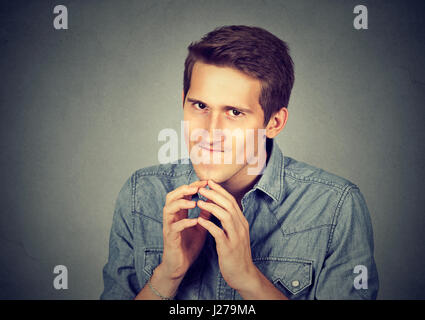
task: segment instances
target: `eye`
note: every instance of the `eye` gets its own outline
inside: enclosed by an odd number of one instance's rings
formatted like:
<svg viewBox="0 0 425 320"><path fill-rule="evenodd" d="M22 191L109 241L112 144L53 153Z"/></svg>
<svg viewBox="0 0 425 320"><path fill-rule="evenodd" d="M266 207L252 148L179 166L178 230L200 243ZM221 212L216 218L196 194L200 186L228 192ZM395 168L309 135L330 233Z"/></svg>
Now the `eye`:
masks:
<svg viewBox="0 0 425 320"><path fill-rule="evenodd" d="M201 109L202 110L206 108L206 106L202 103L197 102L199 103L194 103L194 106L197 106L197 109Z"/></svg>
<svg viewBox="0 0 425 320"><path fill-rule="evenodd" d="M243 115L243 113L236 109L233 109L229 110L230 114L229 115L233 117L240 117L238 116Z"/></svg>

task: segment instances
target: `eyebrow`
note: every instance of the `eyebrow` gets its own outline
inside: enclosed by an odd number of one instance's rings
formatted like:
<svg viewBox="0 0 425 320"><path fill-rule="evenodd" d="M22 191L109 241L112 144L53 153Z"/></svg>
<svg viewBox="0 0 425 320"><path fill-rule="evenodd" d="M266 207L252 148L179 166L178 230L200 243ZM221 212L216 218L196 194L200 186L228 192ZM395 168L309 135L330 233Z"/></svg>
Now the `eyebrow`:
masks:
<svg viewBox="0 0 425 320"><path fill-rule="evenodd" d="M224 106L224 108L229 109L236 109L241 111L245 113L252 113L252 110L250 108L237 106L231 106L227 105L229 106ZM201 103L208 107L209 107L209 105L201 100L195 99L188 97L187 100L188 102L197 103Z"/></svg>

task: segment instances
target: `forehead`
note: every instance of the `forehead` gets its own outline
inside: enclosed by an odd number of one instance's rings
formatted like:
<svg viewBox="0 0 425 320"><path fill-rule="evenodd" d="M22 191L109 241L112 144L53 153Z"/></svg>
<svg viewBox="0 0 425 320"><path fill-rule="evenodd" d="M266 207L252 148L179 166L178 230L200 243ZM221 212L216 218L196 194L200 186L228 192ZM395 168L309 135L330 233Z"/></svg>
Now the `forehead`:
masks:
<svg viewBox="0 0 425 320"><path fill-rule="evenodd" d="M261 91L261 84L259 80L251 77L231 67L220 67L200 62L196 62L193 67L189 92L191 97L198 99L203 99L205 102L216 105L239 105L247 107L254 111L258 108L261 108L259 104L259 98Z"/></svg>

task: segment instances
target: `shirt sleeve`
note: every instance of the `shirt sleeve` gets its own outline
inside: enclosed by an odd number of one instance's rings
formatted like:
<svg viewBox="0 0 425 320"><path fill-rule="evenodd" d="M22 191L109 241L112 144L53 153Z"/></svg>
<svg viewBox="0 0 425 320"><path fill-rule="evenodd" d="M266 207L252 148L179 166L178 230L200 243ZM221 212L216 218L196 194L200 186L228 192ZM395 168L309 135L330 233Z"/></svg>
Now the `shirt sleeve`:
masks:
<svg viewBox="0 0 425 320"><path fill-rule="evenodd" d="M131 201L132 199L132 176L124 184L119 193L116 201L109 241L109 253L108 260L103 269L104 290L99 298L103 300L124 300L133 299L141 289L137 277L134 264L133 242L133 221Z"/></svg>
<svg viewBox="0 0 425 320"><path fill-rule="evenodd" d="M377 270L374 258L374 247L372 226L369 212L364 198L360 191L357 187L351 187L343 196L339 209L336 214L328 245L328 251L323 266L318 276L318 281L315 294L315 299L339 299L343 300L362 299L376 299L379 287L379 283Z"/></svg>

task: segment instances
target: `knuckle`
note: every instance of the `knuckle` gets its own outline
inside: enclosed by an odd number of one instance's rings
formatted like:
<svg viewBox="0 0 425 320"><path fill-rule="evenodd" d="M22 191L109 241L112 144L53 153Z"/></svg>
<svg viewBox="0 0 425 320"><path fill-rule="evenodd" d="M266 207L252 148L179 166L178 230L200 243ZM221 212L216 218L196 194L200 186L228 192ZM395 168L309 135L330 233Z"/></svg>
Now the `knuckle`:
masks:
<svg viewBox="0 0 425 320"><path fill-rule="evenodd" d="M242 224L244 228L249 227L249 225L247 221L243 216L241 219Z"/></svg>
<svg viewBox="0 0 425 320"><path fill-rule="evenodd" d="M243 221L245 227L248 232L249 232L249 224L247 220L245 218Z"/></svg>
<svg viewBox="0 0 425 320"><path fill-rule="evenodd" d="M225 232L222 230L220 230L219 235L219 237L223 240L227 239L226 238Z"/></svg>
<svg viewBox="0 0 425 320"><path fill-rule="evenodd" d="M208 210L211 210L211 206L210 203L203 201L202 200L201 205L203 205L204 208Z"/></svg>
<svg viewBox="0 0 425 320"><path fill-rule="evenodd" d="M165 228L164 227L163 232L164 239L168 239L168 238L170 234L170 232L169 228Z"/></svg>
<svg viewBox="0 0 425 320"><path fill-rule="evenodd" d="M233 220L232 219L230 215L226 213L226 214L223 215L223 221L227 223L229 223Z"/></svg>
<svg viewBox="0 0 425 320"><path fill-rule="evenodd" d="M233 210L235 209L233 205L230 201L226 199L226 200L223 201L224 206L229 209L233 209Z"/></svg>
<svg viewBox="0 0 425 320"><path fill-rule="evenodd" d="M167 215L168 217L169 213L168 209L164 208L163 213L163 220L166 221L167 219Z"/></svg>
<svg viewBox="0 0 425 320"><path fill-rule="evenodd" d="M169 235L176 232L176 223L174 223L169 227L169 231L168 235Z"/></svg>
<svg viewBox="0 0 425 320"><path fill-rule="evenodd" d="M242 233L241 233L244 238L249 237L249 228L245 227L243 228L242 229Z"/></svg>
<svg viewBox="0 0 425 320"><path fill-rule="evenodd" d="M189 201L184 199L180 199L177 204L178 209L184 209L189 205Z"/></svg>
<svg viewBox="0 0 425 320"><path fill-rule="evenodd" d="M181 204L181 199L177 199L179 200L175 200L173 203L173 210L174 212L178 210L179 208L180 210Z"/></svg>

